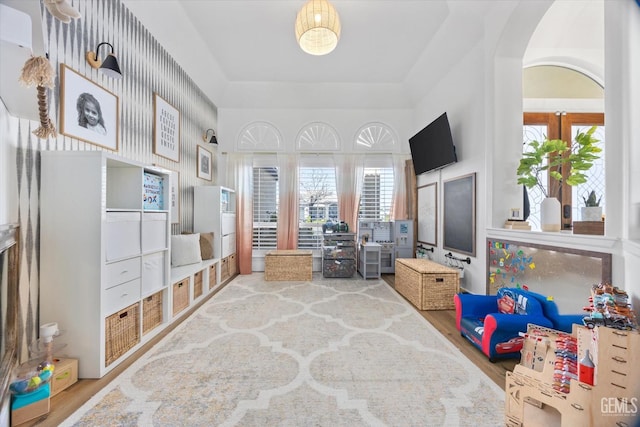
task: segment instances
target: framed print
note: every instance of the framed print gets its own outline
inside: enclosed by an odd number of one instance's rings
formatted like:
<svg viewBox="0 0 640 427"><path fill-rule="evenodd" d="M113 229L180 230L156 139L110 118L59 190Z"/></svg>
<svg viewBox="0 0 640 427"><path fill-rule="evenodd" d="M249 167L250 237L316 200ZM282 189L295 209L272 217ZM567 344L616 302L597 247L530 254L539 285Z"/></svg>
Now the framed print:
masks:
<svg viewBox="0 0 640 427"><path fill-rule="evenodd" d="M476 174L472 173L467 175L444 181L443 186L444 210L443 216L444 228L444 241L443 248L449 250L470 255L475 257L476 206L475 193L475 188Z"/></svg>
<svg viewBox="0 0 640 427"><path fill-rule="evenodd" d="M436 246L437 244L437 183L433 183L422 186L417 188L418 200L418 234L417 241L420 243Z"/></svg>
<svg viewBox="0 0 640 427"><path fill-rule="evenodd" d="M212 153L206 149L201 146L197 146L197 177L208 180L212 180Z"/></svg>
<svg viewBox="0 0 640 427"><path fill-rule="evenodd" d="M178 163L180 159L180 115L179 111L157 94L154 92L154 154L158 155Z"/></svg>
<svg viewBox="0 0 640 427"><path fill-rule="evenodd" d="M64 135L97 145L118 152L119 132L119 100L116 95L95 83L64 64L60 64L60 132Z"/></svg>

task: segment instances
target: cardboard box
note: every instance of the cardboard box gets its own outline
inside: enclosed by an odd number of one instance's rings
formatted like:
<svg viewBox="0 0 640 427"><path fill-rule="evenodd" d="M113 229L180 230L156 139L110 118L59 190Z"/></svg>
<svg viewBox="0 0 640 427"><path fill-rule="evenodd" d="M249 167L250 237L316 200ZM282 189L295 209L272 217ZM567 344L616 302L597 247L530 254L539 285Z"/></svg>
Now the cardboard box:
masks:
<svg viewBox="0 0 640 427"><path fill-rule="evenodd" d="M30 420L46 414L50 411L50 384L46 384L35 392L24 395L15 395L12 397L11 410L11 427L16 426Z"/></svg>
<svg viewBox="0 0 640 427"><path fill-rule="evenodd" d="M50 383L51 387L51 395L52 397L78 381L78 359L58 358L54 358L53 362L55 366L54 373Z"/></svg>

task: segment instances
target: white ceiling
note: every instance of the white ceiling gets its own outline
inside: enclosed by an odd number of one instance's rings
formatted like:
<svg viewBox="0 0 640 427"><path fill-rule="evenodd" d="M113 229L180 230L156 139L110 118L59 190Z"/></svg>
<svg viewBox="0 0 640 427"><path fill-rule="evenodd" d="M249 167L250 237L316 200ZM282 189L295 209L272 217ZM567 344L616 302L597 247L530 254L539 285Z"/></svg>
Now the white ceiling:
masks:
<svg viewBox="0 0 640 427"><path fill-rule="evenodd" d="M306 54L296 44L294 33L294 19L305 0L124 0L125 4L186 71L218 107L272 106L313 108L382 105L392 108L412 107L429 88L424 82L436 83L461 58L482 41L492 15L512 8L516 0L331 0L341 17L342 33L337 48L330 54L318 57ZM574 5L589 4L604 0L563 0ZM421 82L424 86L420 94L409 82Z"/></svg>

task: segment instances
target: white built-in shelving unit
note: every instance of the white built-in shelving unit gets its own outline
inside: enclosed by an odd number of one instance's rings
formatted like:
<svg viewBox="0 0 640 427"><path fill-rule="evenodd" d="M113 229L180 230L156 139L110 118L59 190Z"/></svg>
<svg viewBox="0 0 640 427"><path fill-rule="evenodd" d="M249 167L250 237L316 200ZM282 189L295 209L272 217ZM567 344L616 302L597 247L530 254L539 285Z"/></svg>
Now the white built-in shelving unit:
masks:
<svg viewBox="0 0 640 427"><path fill-rule="evenodd" d="M219 282L208 275L216 274L217 258L178 270L171 268L169 192L171 175L167 170L134 162L104 151L43 151L41 155L41 250L40 305L41 323L57 322L62 334L56 338L56 343L65 344L64 355L79 359L79 378L101 378L172 322L186 313L185 309Z"/></svg>
<svg viewBox="0 0 640 427"><path fill-rule="evenodd" d="M237 273L236 248L236 194L234 190L220 186L199 186L194 188L194 232L198 233L209 232L214 232L214 257L220 258L220 265L218 281L223 282Z"/></svg>

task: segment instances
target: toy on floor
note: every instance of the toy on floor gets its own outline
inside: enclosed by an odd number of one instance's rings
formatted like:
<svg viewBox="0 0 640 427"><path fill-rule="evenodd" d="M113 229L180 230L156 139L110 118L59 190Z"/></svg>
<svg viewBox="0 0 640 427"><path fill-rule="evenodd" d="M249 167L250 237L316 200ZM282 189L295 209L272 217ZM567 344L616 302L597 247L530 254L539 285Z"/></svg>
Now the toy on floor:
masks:
<svg viewBox="0 0 640 427"><path fill-rule="evenodd" d="M53 339L60 334L56 323L50 323L40 326L40 338L32 343L29 349L31 360L24 363L17 368L16 378L12 381L9 387L12 394L19 395L25 395L35 393L51 380L55 367L53 363L53 356L54 350L64 347L64 344L54 347Z"/></svg>

